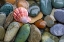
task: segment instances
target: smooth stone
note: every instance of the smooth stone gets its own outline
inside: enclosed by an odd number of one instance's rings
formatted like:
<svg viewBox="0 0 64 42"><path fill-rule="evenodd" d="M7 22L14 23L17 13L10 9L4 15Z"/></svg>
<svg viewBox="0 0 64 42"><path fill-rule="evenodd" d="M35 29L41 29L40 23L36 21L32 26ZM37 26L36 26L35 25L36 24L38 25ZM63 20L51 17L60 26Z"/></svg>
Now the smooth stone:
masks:
<svg viewBox="0 0 64 42"><path fill-rule="evenodd" d="M60 42L64 42L64 35L62 36L61 37L59 41Z"/></svg>
<svg viewBox="0 0 64 42"><path fill-rule="evenodd" d="M35 3L33 0L31 1L28 0L29 5L33 4L34 3Z"/></svg>
<svg viewBox="0 0 64 42"><path fill-rule="evenodd" d="M36 17L30 17L31 19L32 20L28 23L33 23L42 18L43 18L43 15L41 11Z"/></svg>
<svg viewBox="0 0 64 42"><path fill-rule="evenodd" d="M6 14L2 12L0 12L0 26L3 26L4 23L6 18Z"/></svg>
<svg viewBox="0 0 64 42"><path fill-rule="evenodd" d="M32 23L31 27L31 31L28 39L28 42L40 42L41 38L41 33L39 29L34 25Z"/></svg>
<svg viewBox="0 0 64 42"><path fill-rule="evenodd" d="M62 8L64 5L64 0L51 0L52 2L53 7L58 8Z"/></svg>
<svg viewBox="0 0 64 42"><path fill-rule="evenodd" d="M23 7L27 9L28 10L29 9L29 5L28 1L24 0L17 0L17 7Z"/></svg>
<svg viewBox="0 0 64 42"><path fill-rule="evenodd" d="M62 23L64 23L64 10L60 9L56 9L55 13L54 11L54 16L56 20Z"/></svg>
<svg viewBox="0 0 64 42"><path fill-rule="evenodd" d="M40 0L40 4L41 10L44 15L50 15L52 10L51 0Z"/></svg>
<svg viewBox="0 0 64 42"><path fill-rule="evenodd" d="M44 18L44 21L46 21L48 27L52 27L55 23L53 22L55 21L53 17L54 16L48 15Z"/></svg>
<svg viewBox="0 0 64 42"><path fill-rule="evenodd" d="M51 35L52 34L56 36L60 36L64 35L64 25L62 24L55 24L54 26L50 28Z"/></svg>
<svg viewBox="0 0 64 42"><path fill-rule="evenodd" d="M10 23L10 24L7 29L4 39L5 42L10 42L14 37L14 35L15 37L20 27L20 24L17 22L14 22Z"/></svg>
<svg viewBox="0 0 64 42"><path fill-rule="evenodd" d="M6 30L9 25L13 20L13 12L11 12L7 17L4 23L4 27Z"/></svg>
<svg viewBox="0 0 64 42"><path fill-rule="evenodd" d="M39 14L40 10L39 6L35 3L34 3L30 5L29 10L28 9L29 16L34 17L35 17Z"/></svg>
<svg viewBox="0 0 64 42"><path fill-rule="evenodd" d="M4 12L6 15L7 17L9 13L13 11L13 5L9 3L5 3L0 9L0 12Z"/></svg>
<svg viewBox="0 0 64 42"><path fill-rule="evenodd" d="M5 35L5 30L1 25L0 27L0 40L3 40Z"/></svg>
<svg viewBox="0 0 64 42"><path fill-rule="evenodd" d="M5 0L0 0L0 8L5 4Z"/></svg>
<svg viewBox="0 0 64 42"><path fill-rule="evenodd" d="M42 36L42 42L58 42L59 41L58 37L57 37L53 35L48 32L44 32Z"/></svg>
<svg viewBox="0 0 64 42"><path fill-rule="evenodd" d="M44 20L41 19L39 20L34 23L38 28L43 29L45 28L47 24Z"/></svg>
<svg viewBox="0 0 64 42"><path fill-rule="evenodd" d="M7 2L13 4L15 4L16 0L4 0Z"/></svg>

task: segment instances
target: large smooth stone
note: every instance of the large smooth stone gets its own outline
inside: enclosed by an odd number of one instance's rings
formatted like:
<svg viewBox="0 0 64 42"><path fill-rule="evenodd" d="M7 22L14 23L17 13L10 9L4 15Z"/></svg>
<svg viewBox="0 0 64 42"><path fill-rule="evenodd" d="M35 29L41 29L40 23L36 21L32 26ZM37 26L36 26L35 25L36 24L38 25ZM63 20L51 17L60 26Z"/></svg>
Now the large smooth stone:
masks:
<svg viewBox="0 0 64 42"><path fill-rule="evenodd" d="M41 38L41 33L39 29L34 25L32 23L31 27L31 31L28 39L28 42L40 42Z"/></svg>
<svg viewBox="0 0 64 42"><path fill-rule="evenodd" d="M60 24L55 24L54 26L50 28L50 32L54 35L56 36L60 36L64 35L64 25Z"/></svg>
<svg viewBox="0 0 64 42"><path fill-rule="evenodd" d="M7 17L4 23L4 27L6 30L9 25L13 20L13 12L11 12Z"/></svg>
<svg viewBox="0 0 64 42"><path fill-rule="evenodd" d="M49 15L51 13L52 9L51 0L40 0L40 4L41 10L44 15Z"/></svg>
<svg viewBox="0 0 64 42"><path fill-rule="evenodd" d="M54 16L56 19L58 21L62 23L64 23L64 10L60 9L56 9L55 13L54 11Z"/></svg>
<svg viewBox="0 0 64 42"><path fill-rule="evenodd" d="M6 14L1 12L0 13L0 26L3 26L4 23L6 18Z"/></svg>
<svg viewBox="0 0 64 42"><path fill-rule="evenodd" d="M5 3L0 9L0 12L3 12L8 16L9 13L13 11L13 5L9 3Z"/></svg>
<svg viewBox="0 0 64 42"><path fill-rule="evenodd" d="M29 16L34 17L35 17L39 14L40 10L39 6L35 3L31 4L33 5L30 5L28 12L29 12Z"/></svg>
<svg viewBox="0 0 64 42"><path fill-rule="evenodd" d="M62 36L61 37L59 41L60 42L64 42L64 35Z"/></svg>
<svg viewBox="0 0 64 42"><path fill-rule="evenodd" d="M52 27L55 23L54 22L55 20L53 16L51 15L47 15L44 19L44 21L46 21L48 27Z"/></svg>
<svg viewBox="0 0 64 42"><path fill-rule="evenodd" d="M53 7L58 8L62 8L64 5L64 0L51 0L52 2Z"/></svg>
<svg viewBox="0 0 64 42"><path fill-rule="evenodd" d="M33 23L42 18L43 18L43 15L41 11L36 17L30 17L31 19L32 20L28 23Z"/></svg>
<svg viewBox="0 0 64 42"><path fill-rule="evenodd" d="M16 35L20 27L20 24L17 22L13 22L8 26L4 39L5 42L10 42Z"/></svg>
<svg viewBox="0 0 64 42"><path fill-rule="evenodd" d="M1 25L0 27L0 40L3 40L5 35L5 30Z"/></svg>
<svg viewBox="0 0 64 42"><path fill-rule="evenodd" d="M42 35L42 42L58 42L60 40L55 36L54 36L51 34L47 32L43 32L45 33Z"/></svg>

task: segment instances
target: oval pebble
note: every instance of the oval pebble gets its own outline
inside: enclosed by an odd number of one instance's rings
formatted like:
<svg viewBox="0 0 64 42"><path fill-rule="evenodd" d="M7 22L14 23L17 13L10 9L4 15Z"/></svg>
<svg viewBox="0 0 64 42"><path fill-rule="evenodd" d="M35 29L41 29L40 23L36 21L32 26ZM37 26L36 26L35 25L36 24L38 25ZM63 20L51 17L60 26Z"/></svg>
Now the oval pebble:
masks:
<svg viewBox="0 0 64 42"><path fill-rule="evenodd" d="M10 42L16 34L18 31L20 27L20 24L17 22L13 22L8 26L4 39L5 42Z"/></svg>
<svg viewBox="0 0 64 42"><path fill-rule="evenodd" d="M3 40L5 35L5 30L1 25L0 27L0 40Z"/></svg>
<svg viewBox="0 0 64 42"><path fill-rule="evenodd" d="M2 12L0 12L0 26L3 26L4 23L6 18L6 14Z"/></svg>
<svg viewBox="0 0 64 42"><path fill-rule="evenodd" d="M59 41L60 42L64 42L64 35L62 36L61 37Z"/></svg>
<svg viewBox="0 0 64 42"><path fill-rule="evenodd" d="M32 23L31 27L31 31L28 39L28 42L40 42L41 38L41 33L39 29L34 25Z"/></svg>
<svg viewBox="0 0 64 42"><path fill-rule="evenodd" d="M7 17L9 13L13 11L13 5L9 3L5 3L0 9L0 12L4 12L6 15Z"/></svg>
<svg viewBox="0 0 64 42"><path fill-rule="evenodd" d="M40 10L39 6L35 3L31 4L33 5L30 5L28 12L29 12L29 16L34 17L35 17L39 14Z"/></svg>
<svg viewBox="0 0 64 42"><path fill-rule="evenodd" d="M60 9L56 9L55 13L54 11L54 16L56 20L62 23L64 23L64 10Z"/></svg>
<svg viewBox="0 0 64 42"><path fill-rule="evenodd" d="M58 37L57 37L53 35L48 32L44 32L42 36L42 42L58 42L59 41Z"/></svg>
<svg viewBox="0 0 64 42"><path fill-rule="evenodd" d="M52 15L47 15L44 19L44 21L46 21L48 27L52 27L54 24L55 19L54 19Z"/></svg>
<svg viewBox="0 0 64 42"><path fill-rule="evenodd" d="M6 19L4 23L4 27L6 30L9 25L13 20L13 12L11 12L6 18Z"/></svg>
<svg viewBox="0 0 64 42"><path fill-rule="evenodd" d="M55 24L54 26L50 28L50 32L54 35L56 36L60 36L64 35L64 25L62 24Z"/></svg>

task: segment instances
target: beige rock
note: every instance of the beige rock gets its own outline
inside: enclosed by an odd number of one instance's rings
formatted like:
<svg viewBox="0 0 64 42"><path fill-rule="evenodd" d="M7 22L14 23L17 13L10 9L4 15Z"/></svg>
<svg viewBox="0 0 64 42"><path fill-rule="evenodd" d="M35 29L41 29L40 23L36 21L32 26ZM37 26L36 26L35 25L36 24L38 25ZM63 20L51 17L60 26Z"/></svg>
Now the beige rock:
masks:
<svg viewBox="0 0 64 42"><path fill-rule="evenodd" d="M5 35L5 30L1 25L0 27L0 40L3 40Z"/></svg>
<svg viewBox="0 0 64 42"><path fill-rule="evenodd" d="M31 19L32 20L28 23L33 23L42 18L43 18L43 15L41 11L37 16L33 18L34 17L30 17Z"/></svg>
<svg viewBox="0 0 64 42"><path fill-rule="evenodd" d="M34 25L32 23L31 28L31 30L30 35L28 39L28 42L40 42L41 38L41 33L39 29Z"/></svg>
<svg viewBox="0 0 64 42"><path fill-rule="evenodd" d="M11 12L7 17L4 23L4 27L6 30L8 26L13 20L13 12Z"/></svg>
<svg viewBox="0 0 64 42"><path fill-rule="evenodd" d="M17 22L13 22L8 26L4 39L5 42L10 42L14 37L18 31L20 27L20 24Z"/></svg>

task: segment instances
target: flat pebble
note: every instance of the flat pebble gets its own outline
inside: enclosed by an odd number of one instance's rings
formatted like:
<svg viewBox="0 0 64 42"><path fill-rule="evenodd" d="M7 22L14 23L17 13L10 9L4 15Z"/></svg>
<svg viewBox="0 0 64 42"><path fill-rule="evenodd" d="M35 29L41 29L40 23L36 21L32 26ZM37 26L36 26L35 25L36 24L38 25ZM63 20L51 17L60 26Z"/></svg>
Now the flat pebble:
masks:
<svg viewBox="0 0 64 42"><path fill-rule="evenodd" d="M62 24L55 24L54 26L50 28L51 35L52 34L56 36L60 36L64 35L64 25Z"/></svg>
<svg viewBox="0 0 64 42"><path fill-rule="evenodd" d="M20 27L20 24L17 22L13 22L8 26L4 39L5 42L10 42L16 34L18 31Z"/></svg>
<svg viewBox="0 0 64 42"><path fill-rule="evenodd" d="M5 35L5 30L1 25L0 27L0 40L3 40Z"/></svg>
<svg viewBox="0 0 64 42"><path fill-rule="evenodd" d="M0 13L0 24L2 27L4 23L6 18L6 14L1 12Z"/></svg>
<svg viewBox="0 0 64 42"><path fill-rule="evenodd" d="M60 9L56 9L54 13L54 16L56 20L62 23L64 23L64 10Z"/></svg>
<svg viewBox="0 0 64 42"><path fill-rule="evenodd" d="M32 23L31 27L31 31L28 39L28 42L40 42L41 38L41 33L39 29L34 25Z"/></svg>

